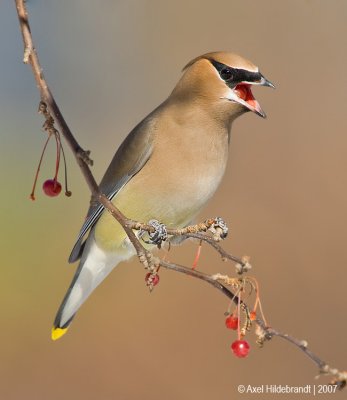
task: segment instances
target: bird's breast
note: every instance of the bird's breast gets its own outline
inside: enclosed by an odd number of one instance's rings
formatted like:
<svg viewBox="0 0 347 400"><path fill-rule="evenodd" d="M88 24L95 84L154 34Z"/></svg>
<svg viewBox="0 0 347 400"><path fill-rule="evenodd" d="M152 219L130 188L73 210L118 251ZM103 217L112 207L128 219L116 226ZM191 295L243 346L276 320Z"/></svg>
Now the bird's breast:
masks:
<svg viewBox="0 0 347 400"><path fill-rule="evenodd" d="M155 218L171 225L183 225L190 222L213 195L221 182L226 167L228 155L228 135L223 132L199 129L180 134L165 136L162 140L158 140L151 158L145 166L146 173L133 177L138 179L138 187L141 192L141 197L153 214L158 214ZM156 205L153 210L151 202Z"/></svg>
<svg viewBox="0 0 347 400"><path fill-rule="evenodd" d="M222 179L226 167L228 155L228 134L204 127L200 129L177 130L167 127L166 134L156 138L153 151L150 158L140 171L125 185L112 201L127 217L142 222L147 222L151 219L156 219L170 227L182 227L192 222L203 207L216 191ZM114 222L109 214L104 212L97 225L95 231L98 240L104 248L113 248L119 246L125 240L125 234L118 224Z"/></svg>

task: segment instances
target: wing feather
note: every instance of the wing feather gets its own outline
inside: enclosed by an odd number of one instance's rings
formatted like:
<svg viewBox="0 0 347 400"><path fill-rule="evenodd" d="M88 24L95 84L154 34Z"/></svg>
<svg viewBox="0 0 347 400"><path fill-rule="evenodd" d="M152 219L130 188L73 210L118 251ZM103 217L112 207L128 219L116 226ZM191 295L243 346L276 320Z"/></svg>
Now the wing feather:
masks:
<svg viewBox="0 0 347 400"><path fill-rule="evenodd" d="M107 170L99 186L101 190L111 201L119 192L131 179L135 175L140 171L149 159L152 153L153 147L153 138L155 130L155 120L149 116L138 125L134 129L126 138L118 149ZM90 207L87 214L86 219L79 233L75 244L73 248L68 261L72 263L76 261L80 258L84 248L84 238L87 233L94 225L100 217L104 209L104 207L98 203L92 198Z"/></svg>

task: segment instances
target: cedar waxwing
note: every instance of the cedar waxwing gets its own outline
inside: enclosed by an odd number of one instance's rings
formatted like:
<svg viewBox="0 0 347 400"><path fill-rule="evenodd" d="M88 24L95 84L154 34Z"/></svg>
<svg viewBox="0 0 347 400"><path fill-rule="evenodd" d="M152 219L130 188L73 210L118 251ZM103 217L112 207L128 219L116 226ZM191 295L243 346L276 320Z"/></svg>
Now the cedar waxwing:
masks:
<svg viewBox="0 0 347 400"><path fill-rule="evenodd" d="M147 222L152 219L157 220L169 227L181 228L190 224L217 189L225 172L228 156L228 147L232 122L239 116L248 111L252 111L264 118L266 116L251 91L251 85L258 85L274 87L259 71L257 67L247 60L235 54L224 52L215 52L203 55L192 60L184 69L184 73L169 97L132 130L118 149L100 184L100 189L126 217L142 222ZM80 259L76 273L55 318L51 339L56 340L65 333L77 311L94 290L120 262L133 256L135 251L120 224L99 203L92 201L87 215L69 259L70 264Z"/></svg>

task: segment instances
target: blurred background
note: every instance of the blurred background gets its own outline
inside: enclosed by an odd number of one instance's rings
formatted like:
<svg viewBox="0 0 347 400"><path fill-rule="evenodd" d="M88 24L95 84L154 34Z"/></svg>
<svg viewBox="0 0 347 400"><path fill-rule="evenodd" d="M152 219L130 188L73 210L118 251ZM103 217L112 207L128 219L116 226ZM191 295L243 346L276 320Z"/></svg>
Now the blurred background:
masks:
<svg viewBox="0 0 347 400"><path fill-rule="evenodd" d="M347 181L346 69L347 1L290 0L176 1L145 0L59 1L29 0L28 5L33 35L46 78L69 125L83 148L92 150L95 178L100 179L116 149L130 130L168 95L179 78L181 69L189 60L208 51L227 50L239 53L253 61L276 86L276 91L258 87L254 93L269 117L266 121L250 113L237 120L233 127L228 169L220 189L201 215L202 219L220 214L228 223L232 232L223 246L234 255L251 255L252 273L260 282L263 307L270 325L307 340L312 350L336 368L347 369L346 348ZM317 368L299 351L277 337L262 349L257 348L253 332L247 337L253 349L247 359L236 359L229 349L236 334L223 326L228 300L204 283L170 271L160 271L160 285L150 294L144 283L145 272L136 260L120 265L82 308L66 336L55 343L50 338L52 321L75 270L67 259L88 206L88 189L67 147L69 178L72 197L47 198L41 191L43 181L54 176L54 143L50 143L41 171L36 202L28 200L46 134L41 129L43 119L37 112L39 97L30 69L22 64L23 48L13 1L2 1L0 8L0 138L0 177L1 181L0 220L1 271L0 288L0 398L8 400L75 399L245 399L257 396L237 394L237 385L277 384L298 386L328 382L323 378L316 381ZM232 264L222 263L218 256L204 246L199 268L208 273L235 273ZM197 244L189 243L172 251L170 260L191 265ZM294 398L293 395L268 395L261 398ZM345 398L345 393L338 393L334 398Z"/></svg>

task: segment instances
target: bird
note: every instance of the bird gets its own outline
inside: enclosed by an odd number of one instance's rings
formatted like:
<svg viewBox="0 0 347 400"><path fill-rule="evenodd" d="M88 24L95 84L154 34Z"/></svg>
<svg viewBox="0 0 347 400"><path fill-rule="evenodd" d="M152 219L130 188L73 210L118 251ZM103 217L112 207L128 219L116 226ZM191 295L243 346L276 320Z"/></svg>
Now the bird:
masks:
<svg viewBox="0 0 347 400"><path fill-rule="evenodd" d="M249 111L265 118L265 114L252 92L252 86L265 86L274 88L273 84L262 75L257 66L241 56L230 52L220 51L207 53L193 59L183 68L181 77L169 96L134 128L120 145L98 187L125 216L133 220L144 222L154 219L168 227L182 228L192 223L219 186L226 169L232 123L236 118ZM119 263L135 256L135 251L122 227L104 207L92 199L90 207L69 258L69 263L80 262L54 321L51 336L54 341L65 334L78 310L95 289Z"/></svg>

